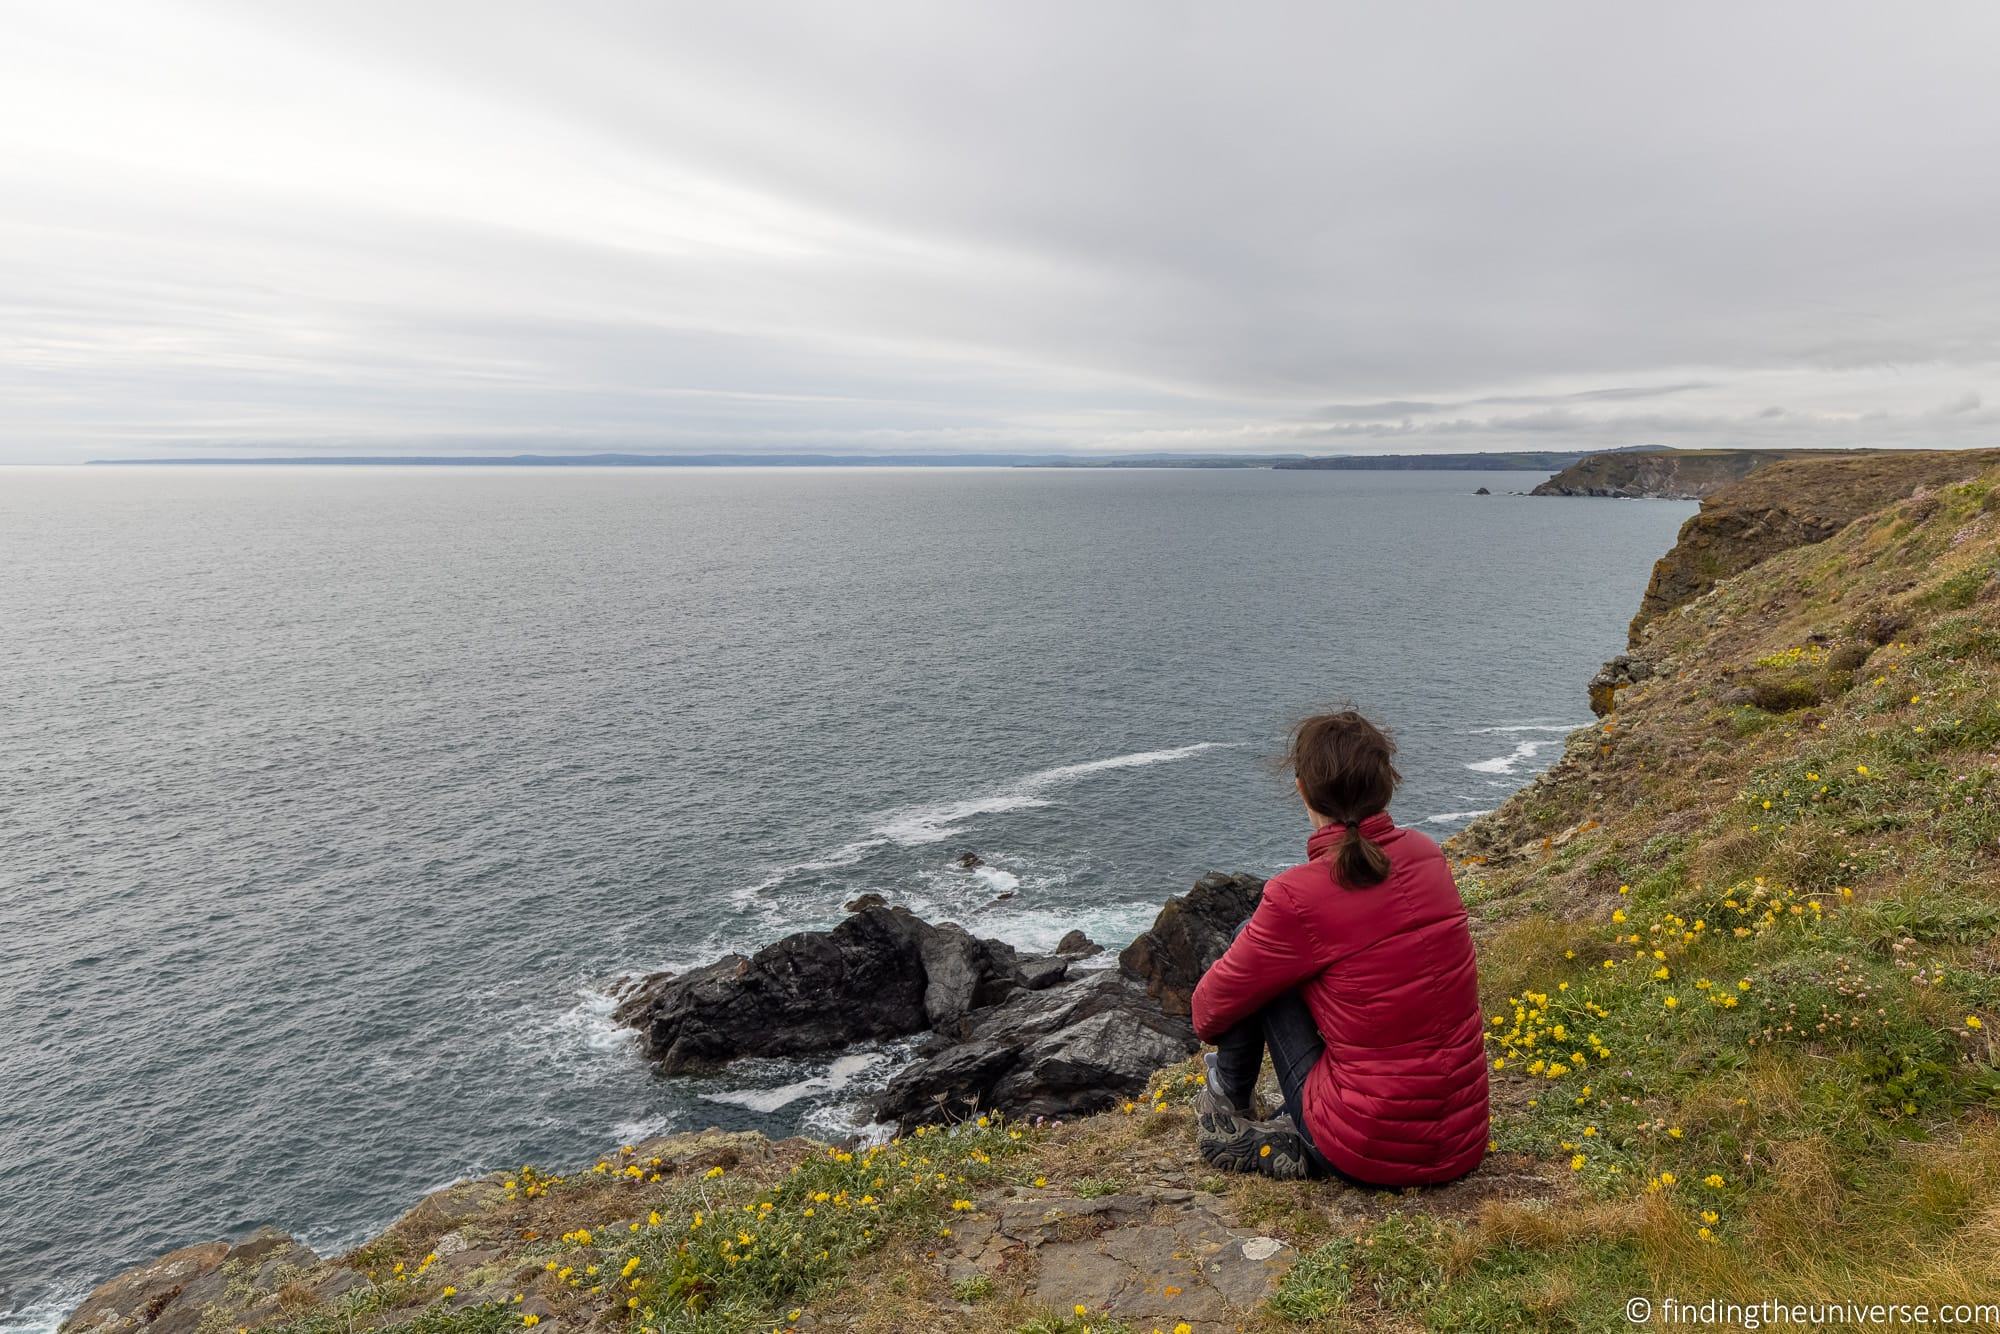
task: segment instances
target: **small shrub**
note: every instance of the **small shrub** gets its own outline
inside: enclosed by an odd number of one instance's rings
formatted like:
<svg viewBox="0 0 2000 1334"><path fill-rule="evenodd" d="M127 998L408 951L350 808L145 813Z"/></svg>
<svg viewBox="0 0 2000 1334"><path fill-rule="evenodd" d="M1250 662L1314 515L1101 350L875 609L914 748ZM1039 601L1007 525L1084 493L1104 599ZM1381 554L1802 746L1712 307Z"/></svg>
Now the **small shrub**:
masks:
<svg viewBox="0 0 2000 1334"><path fill-rule="evenodd" d="M952 1292L955 1299L963 1303L974 1304L988 1300L993 1295L994 1287L992 1278L984 1273L957 1281L952 1287Z"/></svg>

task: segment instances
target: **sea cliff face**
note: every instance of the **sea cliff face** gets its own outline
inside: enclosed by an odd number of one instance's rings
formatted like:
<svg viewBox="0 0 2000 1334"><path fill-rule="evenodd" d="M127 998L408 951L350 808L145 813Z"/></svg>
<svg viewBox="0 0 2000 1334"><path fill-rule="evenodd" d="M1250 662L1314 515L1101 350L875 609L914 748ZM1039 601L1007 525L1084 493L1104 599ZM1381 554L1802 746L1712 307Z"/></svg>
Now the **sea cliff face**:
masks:
<svg viewBox="0 0 2000 1334"><path fill-rule="evenodd" d="M2000 526L2000 454L1833 456L1771 465L1705 507L1663 564L1695 573L1661 595L1599 723L1573 733L1558 764L1447 845L1478 934L1495 1110L1488 1162L1460 1184L1403 1194L1214 1174L1193 1152L1194 1060L1158 1069L1107 1110L1053 1121L1011 1120L947 1097L935 1123L869 1148L706 1132L618 1147L581 1166L500 1171L435 1192L366 1245L322 1259L280 1232L191 1247L114 1278L78 1309L67 1329L166 1334L501 1334L505 1331L966 1330L997 1334L1166 1329L1622 1329L1629 1298L1975 1303L2000 1294L2000 1121ZM931 1028L943 1060L1001 1016L1038 1014L1078 981L1060 961L1024 959L892 915L863 904L868 941L813 939L675 979L656 979L631 1007L662 1060L685 1044L823 1041L810 1000L838 951L865 948L868 979L889 959L923 972L883 991L895 1025ZM1185 991L1256 883L1217 877L1166 914L1111 978L1124 999L1177 1022Z"/></svg>
<svg viewBox="0 0 2000 1334"><path fill-rule="evenodd" d="M1978 451L1897 451L1781 458L1752 469L1743 479L1713 488L1697 514L1684 523L1675 546L1657 563L1629 632L1632 645L1639 645L1651 621L1705 593L1718 583L1785 550L1826 540L1855 520L1907 496L1920 487L1934 487L2000 463L2000 450Z"/></svg>
<svg viewBox="0 0 2000 1334"><path fill-rule="evenodd" d="M1712 494L1778 461L1823 452L1738 449L1680 450L1664 449L1655 451L1616 451L1590 455L1568 466L1531 490L1530 495L1624 498L1700 499Z"/></svg>

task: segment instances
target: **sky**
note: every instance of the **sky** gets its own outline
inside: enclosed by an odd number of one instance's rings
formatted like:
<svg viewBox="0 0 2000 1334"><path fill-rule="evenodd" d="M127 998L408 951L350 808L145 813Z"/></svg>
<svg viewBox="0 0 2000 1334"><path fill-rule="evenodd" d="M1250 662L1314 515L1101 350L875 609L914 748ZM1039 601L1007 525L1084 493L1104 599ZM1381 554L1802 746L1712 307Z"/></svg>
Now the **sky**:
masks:
<svg viewBox="0 0 2000 1334"><path fill-rule="evenodd" d="M0 463L181 456L637 451L1354 453L1674 446L2000 446L2000 6L1978 0L1925 3L1325 3L583 0L396 0L6 0L0 7Z"/></svg>

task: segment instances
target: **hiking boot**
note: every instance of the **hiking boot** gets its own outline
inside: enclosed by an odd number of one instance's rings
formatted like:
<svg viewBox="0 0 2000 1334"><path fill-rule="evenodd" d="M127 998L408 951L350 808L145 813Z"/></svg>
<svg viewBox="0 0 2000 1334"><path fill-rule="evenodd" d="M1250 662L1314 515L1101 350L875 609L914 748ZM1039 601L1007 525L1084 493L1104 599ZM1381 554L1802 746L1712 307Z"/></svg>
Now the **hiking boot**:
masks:
<svg viewBox="0 0 2000 1334"><path fill-rule="evenodd" d="M1202 1158L1213 1167L1223 1171L1249 1173L1257 1171L1257 1142L1253 1122L1229 1100L1215 1091L1212 1084L1203 1087L1196 1097L1197 1147Z"/></svg>
<svg viewBox="0 0 2000 1334"><path fill-rule="evenodd" d="M1281 1114L1267 1120L1248 1123L1256 1172L1281 1180L1300 1180L1310 1176L1310 1158L1307 1142L1288 1114Z"/></svg>
<svg viewBox="0 0 2000 1334"><path fill-rule="evenodd" d="M1205 1161L1219 1170L1248 1173L1256 1170L1256 1142L1251 1129L1253 1122L1249 1109L1239 1107L1222 1086L1217 1074L1216 1054L1210 1052L1204 1058L1205 1081L1195 1100L1198 1150Z"/></svg>

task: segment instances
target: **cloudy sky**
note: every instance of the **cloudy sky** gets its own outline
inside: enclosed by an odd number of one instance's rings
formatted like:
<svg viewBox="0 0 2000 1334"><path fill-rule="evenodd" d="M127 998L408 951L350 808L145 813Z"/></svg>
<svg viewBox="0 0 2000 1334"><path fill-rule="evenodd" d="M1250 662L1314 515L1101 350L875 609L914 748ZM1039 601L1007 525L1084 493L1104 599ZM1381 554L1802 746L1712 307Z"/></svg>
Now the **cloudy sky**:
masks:
<svg viewBox="0 0 2000 1334"><path fill-rule="evenodd" d="M1934 3L1424 4L649 0L633 3L9 0L0 9L0 462L209 454L656 450L1385 452L1662 445L2000 445L2000 4Z"/></svg>

